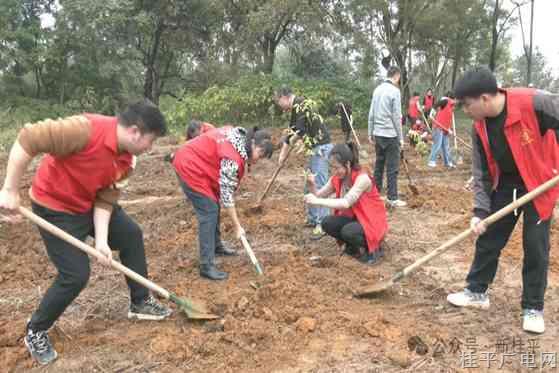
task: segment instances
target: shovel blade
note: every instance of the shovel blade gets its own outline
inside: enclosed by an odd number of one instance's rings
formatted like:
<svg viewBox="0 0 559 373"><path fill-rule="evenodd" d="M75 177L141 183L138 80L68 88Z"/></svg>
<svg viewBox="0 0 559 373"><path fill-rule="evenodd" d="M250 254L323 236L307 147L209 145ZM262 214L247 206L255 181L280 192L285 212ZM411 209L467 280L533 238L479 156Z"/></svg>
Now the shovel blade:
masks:
<svg viewBox="0 0 559 373"><path fill-rule="evenodd" d="M169 300L176 304L179 310L183 313L190 319L206 320L210 320L219 318L219 316L210 313L206 308L206 307L189 299L181 298L171 293L169 296Z"/></svg>
<svg viewBox="0 0 559 373"><path fill-rule="evenodd" d="M263 212L263 208L262 204L258 204L253 206L248 209L248 212L254 214L261 214Z"/></svg>
<svg viewBox="0 0 559 373"><path fill-rule="evenodd" d="M415 186L417 185L409 184L408 185L408 186L412 193L417 196L418 194L419 196L419 191L417 187Z"/></svg>
<svg viewBox="0 0 559 373"><path fill-rule="evenodd" d="M391 280L381 282L368 287L362 289L356 293L356 297L368 297L380 295L388 290L393 287L394 283L394 282L391 278Z"/></svg>
<svg viewBox="0 0 559 373"><path fill-rule="evenodd" d="M207 313L203 313L195 311L186 307L180 307L180 311L184 314L185 314L187 318L197 320L214 320L219 318L219 316L214 314Z"/></svg>

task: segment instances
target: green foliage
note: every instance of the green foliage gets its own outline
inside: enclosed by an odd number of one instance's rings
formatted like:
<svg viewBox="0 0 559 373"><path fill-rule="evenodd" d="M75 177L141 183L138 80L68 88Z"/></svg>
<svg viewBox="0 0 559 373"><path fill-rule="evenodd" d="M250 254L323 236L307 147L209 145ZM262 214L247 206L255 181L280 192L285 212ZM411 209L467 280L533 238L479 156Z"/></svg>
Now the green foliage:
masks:
<svg viewBox="0 0 559 373"><path fill-rule="evenodd" d="M49 118L55 119L60 117L64 117L73 113L71 108L42 100L19 96L10 96L12 97L2 99L2 105L0 105L0 151L7 151L15 139L17 134L24 124L31 123L44 119Z"/></svg>
<svg viewBox="0 0 559 373"><path fill-rule="evenodd" d="M173 104L166 101L162 108L166 115L170 126L181 132L186 124L192 119L199 119L217 124L230 123L238 125L245 125L257 123L263 126L287 126L288 114L282 114L276 109L272 100L275 89L286 83L266 74L253 74L244 76L238 80L227 85L219 86L213 86L199 94L187 93ZM294 80L289 82L296 95L304 96L312 101L316 108L316 113L324 117L335 114L335 105L338 101L343 100L352 102L354 119L357 126L366 126L369 107L370 89L351 81L341 80L332 81L316 80ZM335 125L339 126L338 120Z"/></svg>

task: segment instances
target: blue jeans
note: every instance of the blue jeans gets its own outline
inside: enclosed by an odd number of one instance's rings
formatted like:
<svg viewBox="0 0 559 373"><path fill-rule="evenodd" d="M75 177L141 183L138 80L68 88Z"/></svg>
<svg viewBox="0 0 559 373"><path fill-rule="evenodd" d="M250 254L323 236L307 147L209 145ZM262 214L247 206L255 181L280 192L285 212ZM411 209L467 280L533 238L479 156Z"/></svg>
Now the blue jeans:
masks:
<svg viewBox="0 0 559 373"><path fill-rule="evenodd" d="M334 146L330 144L317 145L313 150L313 154L310 156L308 167L315 176L315 179L317 190L326 184L329 178L329 164L328 160L330 152ZM330 214L330 209L323 207L308 207L307 212L307 222L314 225L320 224L324 218ZM307 193L307 189L305 187L305 193Z"/></svg>
<svg viewBox="0 0 559 373"><path fill-rule="evenodd" d="M434 127L432 132L433 142L431 153L429 159L429 163L436 163L438 153L442 150L443 159L445 166L450 166L453 162L451 158L449 144L449 135L445 133L439 127Z"/></svg>

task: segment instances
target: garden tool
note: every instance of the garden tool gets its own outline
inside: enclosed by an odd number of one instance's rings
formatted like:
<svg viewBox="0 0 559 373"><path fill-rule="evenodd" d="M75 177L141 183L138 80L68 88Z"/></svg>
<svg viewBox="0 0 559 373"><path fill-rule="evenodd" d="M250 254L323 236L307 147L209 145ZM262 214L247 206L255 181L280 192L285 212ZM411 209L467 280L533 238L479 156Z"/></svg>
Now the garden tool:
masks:
<svg viewBox="0 0 559 373"><path fill-rule="evenodd" d="M393 287L395 284L411 274L426 263L442 254L452 247L471 236L474 232L473 228L469 228L453 238L447 241L437 248L428 254L424 256L395 274L388 281L384 281L379 283L362 289L356 293L356 297L363 297L377 295L386 291ZM543 193L559 184L559 176L555 176L528 193L499 210L480 222L487 227L492 224L511 213L515 210L534 199Z"/></svg>
<svg viewBox="0 0 559 373"><path fill-rule="evenodd" d="M263 272L261 267L256 257L255 256L253 251L245 235L241 235L241 240L242 244L246 251L252 263L255 267L256 271L259 275L263 275Z"/></svg>
<svg viewBox="0 0 559 373"><path fill-rule="evenodd" d="M179 310L183 312L190 319L208 320L220 318L219 316L209 313L205 307L187 298L181 298L131 270L117 261L111 260L110 266L135 281L160 295L164 298L176 304ZM104 255L94 248L76 238L42 218L26 208L19 206L19 212L43 229L90 255L95 257L100 260L105 259Z"/></svg>
<svg viewBox="0 0 559 373"><path fill-rule="evenodd" d="M353 119L352 117L350 118L346 111L345 106L342 102L341 105L344 112L344 114L349 123L349 125L356 143L358 147L358 151L361 158L367 159L369 156L366 150L362 149L361 144L355 131L353 125Z"/></svg>
<svg viewBox="0 0 559 373"><path fill-rule="evenodd" d="M411 176L409 171L407 159L404 156L404 152L405 151L401 150L401 160L404 166L404 167L408 181L408 186L411 191L414 195L419 195L419 193L418 189L411 179Z"/></svg>

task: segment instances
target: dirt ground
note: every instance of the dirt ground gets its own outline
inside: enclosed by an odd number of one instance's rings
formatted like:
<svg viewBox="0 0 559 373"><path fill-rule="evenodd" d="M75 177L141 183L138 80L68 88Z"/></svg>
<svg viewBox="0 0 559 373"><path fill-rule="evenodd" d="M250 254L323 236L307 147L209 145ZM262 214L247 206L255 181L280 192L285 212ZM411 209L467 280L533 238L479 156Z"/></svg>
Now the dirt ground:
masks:
<svg viewBox="0 0 559 373"><path fill-rule="evenodd" d="M472 258L474 240L468 239L426 265L379 298L359 299L352 296L357 289L382 281L468 227L473 195L462 187L469 176L469 155L456 170L427 169L425 159L409 149L410 172L422 194L416 197L409 192L403 169L400 176L400 191L410 207L389 211L390 230L386 242L387 254L383 262L371 268L343 255L331 237L312 242L309 228L304 228L303 175L304 155L293 155L274 186L261 214L249 212L273 171L277 157L259 163L244 180L236 198L241 220L265 274L259 278L244 251L239 257L219 259L219 266L231 274L226 282L211 282L198 276L197 223L191 207L183 198L172 169L161 157L177 146L177 139L162 139L150 154L140 157L138 169L121 201L125 209L143 228L151 280L172 291L204 302L222 318L211 322L193 322L176 313L166 322L134 322L127 320L128 292L121 274L94 262L89 285L63 315L50 333L60 358L47 368L39 368L29 357L22 340L26 321L55 276L35 227L28 223L0 226L0 371L13 372L301 372L382 372L527 371L538 367L550 372L558 351L559 293L558 287L559 259L554 249L559 231L553 228L549 285L546 296L546 332L542 337L522 333L520 321L521 267L522 252L520 223L502 257L496 280L490 291L492 304L489 311L461 310L448 305L445 298L448 292L461 289ZM224 238L233 243L231 225L224 216L222 230ZM27 172L21 194L26 196L32 173ZM0 167L4 171L7 156L3 155Z"/></svg>

